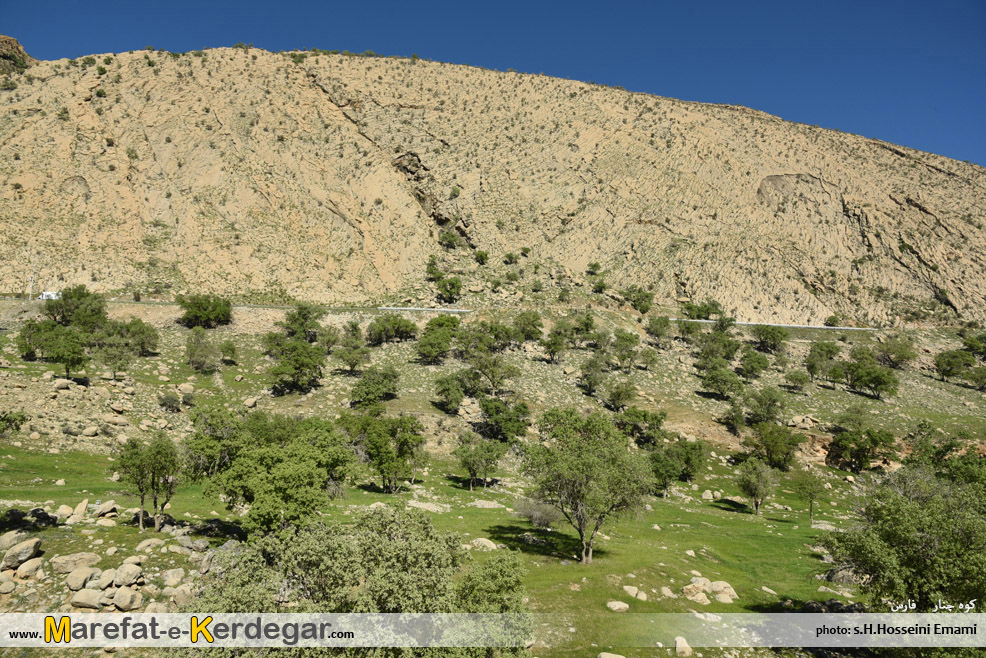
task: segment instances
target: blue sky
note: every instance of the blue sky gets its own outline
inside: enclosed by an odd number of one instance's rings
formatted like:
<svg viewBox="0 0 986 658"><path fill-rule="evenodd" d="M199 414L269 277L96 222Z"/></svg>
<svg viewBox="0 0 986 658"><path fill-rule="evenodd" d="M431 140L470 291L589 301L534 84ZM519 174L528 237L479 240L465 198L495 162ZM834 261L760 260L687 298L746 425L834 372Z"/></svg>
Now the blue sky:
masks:
<svg viewBox="0 0 986 658"><path fill-rule="evenodd" d="M930 0L797 2L793 1L669 2L437 2L314 2L103 0L93 3L0 0L0 32L18 38L32 56L47 59L137 49L148 45L178 51L230 45L240 41L271 50L311 47L409 55L503 70L510 69L608 84L679 99L745 105L791 120L851 132L986 165L986 0Z"/></svg>

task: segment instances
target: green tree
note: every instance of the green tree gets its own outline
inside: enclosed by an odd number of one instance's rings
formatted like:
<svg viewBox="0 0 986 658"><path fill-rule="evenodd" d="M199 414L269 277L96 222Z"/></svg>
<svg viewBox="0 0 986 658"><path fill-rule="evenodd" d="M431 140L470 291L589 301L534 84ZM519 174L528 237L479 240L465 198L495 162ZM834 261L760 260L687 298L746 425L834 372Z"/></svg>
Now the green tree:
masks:
<svg viewBox="0 0 986 658"><path fill-rule="evenodd" d="M0 438L4 438L10 434L16 433L20 428L29 418L24 412L10 411L0 411Z"/></svg>
<svg viewBox="0 0 986 658"><path fill-rule="evenodd" d="M487 437L505 443L511 443L519 437L523 436L530 424L530 408L525 402L521 401L511 404L501 399L490 397L482 397L478 403L483 414L482 433Z"/></svg>
<svg viewBox="0 0 986 658"><path fill-rule="evenodd" d="M445 413L452 415L458 413L459 408L465 396L463 389L458 379L453 376L441 376L435 379L435 391L439 400L438 404Z"/></svg>
<svg viewBox="0 0 986 658"><path fill-rule="evenodd" d="M215 372L218 368L221 355L219 348L209 337L203 327L197 326L191 330L186 341L186 363L198 372L208 374Z"/></svg>
<svg viewBox="0 0 986 658"><path fill-rule="evenodd" d="M949 378L959 376L966 370L975 364L975 358L971 353L964 350L947 350L937 354L934 359L935 368L937 373L943 382L947 382Z"/></svg>
<svg viewBox="0 0 986 658"><path fill-rule="evenodd" d="M878 360L886 366L896 369L900 369L904 367L918 356L913 339L899 334L896 334L889 337L881 343L877 344L876 348Z"/></svg>
<svg viewBox="0 0 986 658"><path fill-rule="evenodd" d="M614 339L612 348L614 356L624 372L630 372L638 355L637 350L639 343L639 336L633 333L617 329L614 334Z"/></svg>
<svg viewBox="0 0 986 658"><path fill-rule="evenodd" d="M363 448L371 465L381 478L382 489L386 492L393 493L399 490L401 480L410 477L413 481L416 462L419 457L424 445L423 427L418 420L410 416L376 418L368 415L362 420L369 424L362 442Z"/></svg>
<svg viewBox="0 0 986 658"><path fill-rule="evenodd" d="M152 355L157 351L160 341L160 336L158 331L152 326L137 318L132 318L125 324L125 333L127 341L136 354L143 357Z"/></svg>
<svg viewBox="0 0 986 658"><path fill-rule="evenodd" d="M236 345L233 340L228 339L223 341L219 345L219 351L223 361L229 364L236 364L237 350Z"/></svg>
<svg viewBox="0 0 986 658"><path fill-rule="evenodd" d="M636 284L620 291L622 296L628 301L633 308L642 314L646 314L650 309L653 303L654 293L646 290Z"/></svg>
<svg viewBox="0 0 986 658"><path fill-rule="evenodd" d="M369 361L370 355L370 350L365 345L361 337L350 335L345 337L333 352L333 356L340 360L346 367L351 375L355 375L358 371L360 366Z"/></svg>
<svg viewBox="0 0 986 658"><path fill-rule="evenodd" d="M813 512L815 503L823 494L825 490L824 485L824 480L820 477L812 470L802 470L795 474L793 481L793 486L794 490L798 496L809 503L809 512L810 524L813 524L814 520Z"/></svg>
<svg viewBox="0 0 986 658"><path fill-rule="evenodd" d="M542 339L543 329L543 323L540 314L536 311L531 310L527 311L523 311L515 317L513 325L515 333L521 341L536 341Z"/></svg>
<svg viewBox="0 0 986 658"><path fill-rule="evenodd" d="M747 412L747 421L751 424L777 422L784 408L782 392L773 387L765 387L746 396L744 401Z"/></svg>
<svg viewBox="0 0 986 658"><path fill-rule="evenodd" d="M319 321L325 316L326 311L307 304L298 304L291 311L287 312L283 321L275 323L284 330L285 335L289 338L301 339L313 343L317 341L321 330Z"/></svg>
<svg viewBox="0 0 986 658"><path fill-rule="evenodd" d="M761 507L766 500L772 495L777 484L776 472L766 464L758 459L753 458L746 461L740 466L740 472L737 478L737 484L741 492L750 498L755 515L759 516Z"/></svg>
<svg viewBox="0 0 986 658"><path fill-rule="evenodd" d="M781 351L789 336L788 331L781 327L766 325L755 325L749 329L756 342L756 347L760 352L775 353Z"/></svg>
<svg viewBox="0 0 986 658"><path fill-rule="evenodd" d="M551 445L533 444L526 447L524 458L524 470L534 480L537 499L557 508L577 532L581 546L581 561L587 564L592 562L593 543L600 529L606 521L639 508L652 486L651 471L645 455L627 451L627 439L604 414L598 413L583 416L573 408L560 408L547 411L540 420L541 436Z"/></svg>
<svg viewBox="0 0 986 658"><path fill-rule="evenodd" d="M422 333L416 344L416 350L419 357L422 362L428 364L439 364L447 357L451 349L454 334L452 330L445 328L426 329Z"/></svg>
<svg viewBox="0 0 986 658"><path fill-rule="evenodd" d="M95 334L108 320L105 299L99 294L88 291L85 285L77 285L62 290L59 299L49 299L45 301L43 312L44 316L62 326L71 326L87 334Z"/></svg>
<svg viewBox="0 0 986 658"><path fill-rule="evenodd" d="M714 393L724 399L728 399L738 394L742 391L743 385L740 379L734 372L722 367L716 367L704 371L700 377L703 389Z"/></svg>
<svg viewBox="0 0 986 658"><path fill-rule="evenodd" d="M605 357L597 352L582 364L579 383L587 395L595 395L603 383L603 370L605 366Z"/></svg>
<svg viewBox="0 0 986 658"><path fill-rule="evenodd" d="M163 434L158 434L145 449L145 458L149 485L147 495L151 498L154 521L154 531L160 531L164 512L176 492L177 486L183 467L178 449L174 442L168 437Z"/></svg>
<svg viewBox="0 0 986 658"><path fill-rule="evenodd" d="M507 381L519 376L521 372L519 368L507 362L502 354L479 354L468 361L475 371L480 374L487 384L490 394L494 396L506 385Z"/></svg>
<svg viewBox="0 0 986 658"><path fill-rule="evenodd" d="M654 412L631 406L613 416L613 420L619 430L632 440L638 447L646 449L653 449L666 440L671 438L672 434L662 428L667 416L666 411Z"/></svg>
<svg viewBox="0 0 986 658"><path fill-rule="evenodd" d="M454 303L461 297L462 283L460 277L448 277L441 280L437 283L439 301L446 303Z"/></svg>
<svg viewBox="0 0 986 658"><path fill-rule="evenodd" d="M274 364L269 371L272 382L272 389L278 394L284 394L293 391L306 392L315 387L323 373L326 356L321 348L302 339L286 339L274 356Z"/></svg>
<svg viewBox="0 0 986 658"><path fill-rule="evenodd" d="M606 403L613 411L619 411L625 408L637 395L637 388L630 382L625 380L621 380L613 383L606 392Z"/></svg>
<svg viewBox="0 0 986 658"><path fill-rule="evenodd" d="M793 431L789 428L771 423L761 422L754 425L754 434L743 442L751 457L761 460L769 466L782 471L787 471L793 465L797 448L805 440L804 436Z"/></svg>
<svg viewBox="0 0 986 658"><path fill-rule="evenodd" d="M823 341L817 341L812 344L805 360L805 367L813 382L817 377L826 378L829 376L829 371L834 364L836 358L841 351L841 347L835 343Z"/></svg>
<svg viewBox="0 0 986 658"><path fill-rule="evenodd" d="M232 306L229 300L216 295L208 294L179 295L176 300L184 313L178 321L185 326L190 328L194 327L213 328L220 325L225 325L231 323L231 312Z"/></svg>
<svg viewBox="0 0 986 658"><path fill-rule="evenodd" d="M414 339L417 333L417 326L413 322L394 313L389 313L377 317L367 326L366 335L367 344L374 346L389 342L402 341Z"/></svg>
<svg viewBox="0 0 986 658"><path fill-rule="evenodd" d="M666 340L670 333L671 322L667 316L653 316L648 319L645 329L648 335L660 344Z"/></svg>
<svg viewBox="0 0 986 658"><path fill-rule="evenodd" d="M385 400L397 397L398 391L399 374L393 366L373 367L367 369L353 387L350 393L351 403L354 408L363 408L375 405Z"/></svg>
<svg viewBox="0 0 986 658"><path fill-rule="evenodd" d="M559 359L569 345L564 332L555 327L549 333L547 337L541 341L541 346L545 351L551 363L557 363Z"/></svg>
<svg viewBox="0 0 986 658"><path fill-rule="evenodd" d="M800 370L796 370L785 373L785 379L789 387L798 392L803 392L805 388L810 382L810 376L806 371Z"/></svg>
<svg viewBox="0 0 986 658"><path fill-rule="evenodd" d="M686 318L701 320L708 320L715 316L719 316L724 315L724 310L720 304L713 300L708 300L699 304L689 302L682 303L682 311Z"/></svg>
<svg viewBox="0 0 986 658"><path fill-rule="evenodd" d="M474 481L480 480L485 490L488 481L496 470L498 464L504 455L508 447L506 443L486 438L470 432L460 435L458 444L452 454L458 459L460 464L469 474L469 491L473 490Z"/></svg>
<svg viewBox="0 0 986 658"><path fill-rule="evenodd" d="M47 341L43 346L45 359L52 362L60 364L65 368L66 378L70 378L71 371L83 368L90 358L86 352L84 342L78 331L73 327L56 326L47 335Z"/></svg>
<svg viewBox="0 0 986 658"><path fill-rule="evenodd" d="M119 451L116 468L124 485L129 487L139 499L138 525L141 532L144 528L144 522L146 498L151 488L151 472L148 459L147 449L141 442L134 438L129 438Z"/></svg>
<svg viewBox="0 0 986 658"><path fill-rule="evenodd" d="M825 462L858 473L869 466L871 462L891 454L894 443L894 436L888 431L869 427L843 430L836 433L829 446Z"/></svg>
<svg viewBox="0 0 986 658"><path fill-rule="evenodd" d="M754 350L747 348L740 359L739 374L748 380L759 377L769 366L769 361L766 356Z"/></svg>
<svg viewBox="0 0 986 658"><path fill-rule="evenodd" d="M857 506L858 522L843 532L829 534L824 541L838 565L850 568L866 581L866 588L875 606L886 600L915 600L917 612L930 612L939 601L966 601L981 597L986 585L986 500L981 487L939 478L926 467L904 467L880 480L874 481L866 487Z"/></svg>
<svg viewBox="0 0 986 658"><path fill-rule="evenodd" d="M977 367L969 368L963 375L968 382L979 391L986 391L986 367L979 366Z"/></svg>

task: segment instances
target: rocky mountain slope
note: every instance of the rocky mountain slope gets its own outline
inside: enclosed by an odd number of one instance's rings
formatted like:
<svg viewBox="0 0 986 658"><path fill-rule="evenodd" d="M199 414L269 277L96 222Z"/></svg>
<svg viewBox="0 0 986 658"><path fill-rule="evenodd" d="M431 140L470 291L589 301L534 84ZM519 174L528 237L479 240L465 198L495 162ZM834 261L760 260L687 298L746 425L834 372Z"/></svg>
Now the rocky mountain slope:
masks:
<svg viewBox="0 0 986 658"><path fill-rule="evenodd" d="M493 260L527 246L550 286L583 280L587 263L599 261L613 287L637 283L654 289L658 302L674 305L676 298L716 298L743 320L816 323L835 313L864 323L890 323L932 317L986 320L986 169L850 134L787 122L746 108L689 103L573 81L416 60L231 48L179 54L153 50L34 63L7 75L0 102L0 291L55 289L77 282L98 290L209 290L229 294L255 292L319 302L428 298L424 263L440 252L439 233L453 228L471 248L489 251ZM463 271L475 305L492 299L466 248L441 257Z"/></svg>

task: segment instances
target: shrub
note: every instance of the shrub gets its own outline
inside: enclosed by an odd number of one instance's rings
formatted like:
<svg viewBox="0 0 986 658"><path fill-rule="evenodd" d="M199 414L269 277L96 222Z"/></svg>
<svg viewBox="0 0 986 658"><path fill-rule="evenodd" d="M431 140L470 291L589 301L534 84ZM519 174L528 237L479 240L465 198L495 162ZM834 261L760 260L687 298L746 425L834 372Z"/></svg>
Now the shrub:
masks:
<svg viewBox="0 0 986 658"><path fill-rule="evenodd" d="M350 393L351 405L356 408L363 408L375 405L385 400L395 398L398 392L399 374L393 366L375 367L367 369L353 387Z"/></svg>
<svg viewBox="0 0 986 658"><path fill-rule="evenodd" d="M936 355L934 359L935 369L941 380L947 382L949 378L957 376L975 364L975 358L971 353L964 350L947 350Z"/></svg>
<svg viewBox="0 0 986 658"><path fill-rule="evenodd" d="M190 333L186 341L186 363L199 373L208 374L215 372L219 368L220 350L207 336L204 328L196 326Z"/></svg>
<svg viewBox="0 0 986 658"><path fill-rule="evenodd" d="M823 324L828 327L836 327L841 326L842 319L839 315L833 314L826 318Z"/></svg>
<svg viewBox="0 0 986 658"><path fill-rule="evenodd" d="M745 405L748 413L747 420L752 426L760 423L772 423L777 421L784 407L782 394L778 389L771 387L766 387L749 395L745 398Z"/></svg>
<svg viewBox="0 0 986 658"><path fill-rule="evenodd" d="M799 392L803 391L810 381L810 377L808 373L802 370L796 370L794 371L790 371L785 374L785 379L791 388Z"/></svg>
<svg viewBox="0 0 986 658"><path fill-rule="evenodd" d="M606 402L609 407L617 412L625 407L636 397L637 393L636 387L628 381L619 381L610 386L606 394Z"/></svg>
<svg viewBox="0 0 986 658"><path fill-rule="evenodd" d="M29 419L26 413L14 411L0 411L0 438L16 433L25 422Z"/></svg>
<svg viewBox="0 0 986 658"><path fill-rule="evenodd" d="M726 368L720 367L716 367L704 371L701 375L701 383L703 388L716 394L720 397L726 399L738 394L742 391L743 386L741 381L737 375Z"/></svg>
<svg viewBox="0 0 986 658"><path fill-rule="evenodd" d="M454 303L461 297L462 283L458 277L450 277L440 280L437 285L439 298L442 302L449 303Z"/></svg>
<svg viewBox="0 0 986 658"><path fill-rule="evenodd" d="M394 313L389 313L376 317L366 328L366 342L371 345L380 345L387 342L402 341L413 339L417 333L417 325L413 322Z"/></svg>
<svg viewBox="0 0 986 658"><path fill-rule="evenodd" d="M453 229L440 233L438 240L441 246L448 250L454 250L462 244L462 238Z"/></svg>
<svg viewBox="0 0 986 658"><path fill-rule="evenodd" d="M479 250L474 253L474 258L476 262L480 265L484 265L488 262L489 256L488 252L483 250Z"/></svg>
<svg viewBox="0 0 986 658"><path fill-rule="evenodd" d="M769 367L769 361L766 356L754 350L747 349L740 359L739 374L745 378L750 379L756 378Z"/></svg>
<svg viewBox="0 0 986 658"><path fill-rule="evenodd" d="M802 435L794 432L789 428L771 423L760 422L755 425L753 436L744 441L744 446L748 448L750 456L761 460L769 466L786 472L794 462L795 454L798 447L806 438Z"/></svg>
<svg viewBox="0 0 986 658"><path fill-rule="evenodd" d="M883 343L879 343L876 348L878 360L886 366L896 369L902 368L917 357L917 351L915 348L914 341L906 336L895 335L886 339Z"/></svg>
<svg viewBox="0 0 986 658"><path fill-rule="evenodd" d="M228 339L220 343L219 350L223 360L228 363L235 363L237 352L236 346L234 341Z"/></svg>
<svg viewBox="0 0 986 658"><path fill-rule="evenodd" d="M757 349L763 352L775 353L782 349L789 335L786 329L780 327L765 325L756 325L751 328L751 335L755 338Z"/></svg>
<svg viewBox="0 0 986 658"><path fill-rule="evenodd" d="M637 285L633 285L619 292L628 301L633 308L642 314L646 314L650 309L653 303L654 293L648 291Z"/></svg>
<svg viewBox="0 0 986 658"><path fill-rule="evenodd" d="M426 265L426 279L429 281L439 281L444 278L444 273L438 266L437 260L435 256L431 256Z"/></svg>
<svg viewBox="0 0 986 658"><path fill-rule="evenodd" d="M556 507L533 500L525 498L520 498L513 505L515 514L520 517L526 519L534 526L540 529L549 529L554 527L563 520L563 515Z"/></svg>
<svg viewBox="0 0 986 658"><path fill-rule="evenodd" d="M441 376L435 379L435 391L438 398L438 406L446 413L452 415L457 414L465 395L462 385L457 377L453 376Z"/></svg>
<svg viewBox="0 0 986 658"><path fill-rule="evenodd" d="M719 316L724 315L724 311L720 304L713 300L708 300L699 304L689 302L682 303L682 311L686 318L696 320L710 320L714 315Z"/></svg>
<svg viewBox="0 0 986 658"><path fill-rule="evenodd" d="M660 342L669 336L671 323L667 316L657 316L649 318L645 329L648 335Z"/></svg>
<svg viewBox="0 0 986 658"><path fill-rule="evenodd" d="M519 258L516 254L512 252L508 252L504 257L504 263L510 265L516 264L519 262Z"/></svg>
<svg viewBox="0 0 986 658"><path fill-rule="evenodd" d="M541 339L543 331L543 325L540 314L536 311L531 310L529 311L523 311L516 316L514 320L513 326L517 336L523 341L533 341Z"/></svg>
<svg viewBox="0 0 986 658"><path fill-rule="evenodd" d="M182 410L181 400L175 392L171 391L167 391L158 396L158 402L162 409L171 413L178 413Z"/></svg>
<svg viewBox="0 0 986 658"><path fill-rule="evenodd" d="M453 337L453 331L445 328L429 329L425 328L416 344L416 350L419 357L422 362L430 364L437 364L442 362L447 356L451 348Z"/></svg>
<svg viewBox="0 0 986 658"><path fill-rule="evenodd" d="M225 325L231 323L231 301L218 296L210 294L199 294L188 296L178 295L177 302L184 312L179 322L187 327L195 327L212 328L219 325Z"/></svg>

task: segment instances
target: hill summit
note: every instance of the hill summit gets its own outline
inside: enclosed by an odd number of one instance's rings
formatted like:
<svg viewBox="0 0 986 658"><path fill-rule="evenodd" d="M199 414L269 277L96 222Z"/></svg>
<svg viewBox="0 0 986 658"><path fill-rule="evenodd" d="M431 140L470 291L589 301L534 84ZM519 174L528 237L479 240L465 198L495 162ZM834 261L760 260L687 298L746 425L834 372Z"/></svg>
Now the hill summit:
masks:
<svg viewBox="0 0 986 658"><path fill-rule="evenodd" d="M357 56L320 51L273 53L244 46L175 54L157 49L33 63L13 39L1 38L0 58L10 63L0 93L0 291L52 290L76 283L113 293L207 291L256 299L296 299L314 302L432 302L436 291L425 275L429 257L465 282L463 305L509 305L525 295L589 289L586 268L595 263L612 290L637 285L654 290L657 302L673 306L679 299L716 299L743 321L819 323L833 314L868 324L986 318L986 169L859 136L789 122L746 108L685 102L581 82L410 59ZM502 260L521 252L522 277L514 286L501 284ZM489 266L476 264L477 251L489 252Z"/></svg>

